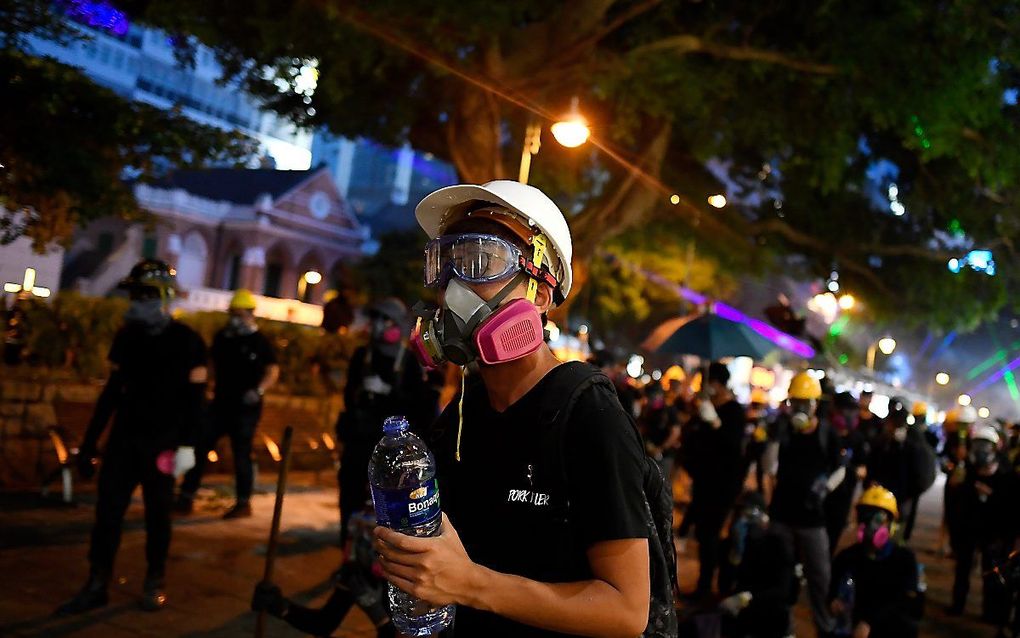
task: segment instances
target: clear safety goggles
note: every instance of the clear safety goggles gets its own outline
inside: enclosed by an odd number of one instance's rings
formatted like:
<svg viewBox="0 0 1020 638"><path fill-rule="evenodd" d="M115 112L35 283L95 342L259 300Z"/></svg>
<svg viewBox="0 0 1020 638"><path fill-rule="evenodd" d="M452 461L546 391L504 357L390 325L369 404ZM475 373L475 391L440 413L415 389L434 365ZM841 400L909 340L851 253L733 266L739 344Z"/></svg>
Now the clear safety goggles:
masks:
<svg viewBox="0 0 1020 638"><path fill-rule="evenodd" d="M521 250L505 239L492 235L471 233L438 237L427 244L425 251L424 282L427 287L442 286L453 276L470 283L486 283L502 280L521 270L525 260Z"/></svg>

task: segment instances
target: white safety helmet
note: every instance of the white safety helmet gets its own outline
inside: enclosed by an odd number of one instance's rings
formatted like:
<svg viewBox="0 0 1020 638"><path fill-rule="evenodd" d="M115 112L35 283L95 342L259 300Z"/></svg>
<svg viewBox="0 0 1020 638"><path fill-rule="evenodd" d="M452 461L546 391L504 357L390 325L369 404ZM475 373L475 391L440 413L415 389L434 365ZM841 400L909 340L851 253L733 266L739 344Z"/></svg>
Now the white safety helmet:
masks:
<svg viewBox="0 0 1020 638"><path fill-rule="evenodd" d="M983 424L972 427L970 434L971 441L982 440L988 441L999 447L1000 442L1000 435L994 426Z"/></svg>
<svg viewBox="0 0 1020 638"><path fill-rule="evenodd" d="M977 422L978 418L978 411L972 406L965 406L960 409L959 413L958 422L961 424L969 425Z"/></svg>
<svg viewBox="0 0 1020 638"><path fill-rule="evenodd" d="M553 201L537 188L511 180L494 180L481 185L463 184L441 188L425 197L415 208L416 219L431 240L440 236L450 222L456 221L471 203L488 203L505 207L539 230L546 238L559 264L559 272L553 272L560 284L560 291L564 299L568 296L572 285L572 241L569 228L563 214Z"/></svg>

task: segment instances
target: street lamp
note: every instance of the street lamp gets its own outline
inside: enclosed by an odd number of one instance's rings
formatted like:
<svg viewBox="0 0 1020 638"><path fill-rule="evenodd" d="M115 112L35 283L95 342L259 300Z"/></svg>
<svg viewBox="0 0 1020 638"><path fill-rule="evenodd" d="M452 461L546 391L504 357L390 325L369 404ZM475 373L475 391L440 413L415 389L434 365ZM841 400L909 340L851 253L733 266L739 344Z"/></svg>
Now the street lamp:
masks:
<svg viewBox="0 0 1020 638"><path fill-rule="evenodd" d="M304 280L310 285L315 285L321 282L323 276L318 271L312 270L308 270L303 276Z"/></svg>
<svg viewBox="0 0 1020 638"><path fill-rule="evenodd" d="M50 296L51 292L50 288L35 286L37 272L34 268L26 267L24 274L24 278L22 283L6 282L3 288L4 292L11 293L18 293L23 291L29 293L30 295L44 298Z"/></svg>
<svg viewBox="0 0 1020 638"><path fill-rule="evenodd" d="M578 107L578 98L574 97L571 101L570 111L553 124L550 129L558 143L569 148L578 147L587 141L591 132L586 119L580 113ZM525 135L519 172L519 183L528 184L532 157L540 151L542 124L535 122L527 125Z"/></svg>
<svg viewBox="0 0 1020 638"><path fill-rule="evenodd" d="M869 347L867 354L867 366L873 373L875 370L875 362L877 351L881 351L884 355L888 356L893 353L897 345L895 339L887 336L880 339Z"/></svg>
<svg viewBox="0 0 1020 638"><path fill-rule="evenodd" d="M300 279L298 285L298 299L307 302L309 301L308 297L309 287L317 284L322 281L322 274L313 269L304 273Z"/></svg>
<svg viewBox="0 0 1020 638"><path fill-rule="evenodd" d="M838 300L839 306L842 310L847 311L852 310L856 303L855 297L851 294L845 294L840 296Z"/></svg>
<svg viewBox="0 0 1020 638"><path fill-rule="evenodd" d="M986 419L990 416L990 411L988 407L981 407L978 411L979 418Z"/></svg>
<svg viewBox="0 0 1020 638"><path fill-rule="evenodd" d="M720 209L726 206L727 200L725 196L721 194L716 194L709 196L707 200L708 204L715 208Z"/></svg>
<svg viewBox="0 0 1020 638"><path fill-rule="evenodd" d="M970 395L966 394L961 394L958 398L958 402L960 406L966 407L971 405L972 399Z"/></svg>
<svg viewBox="0 0 1020 638"><path fill-rule="evenodd" d="M943 371L936 374L935 378L935 382L939 385L944 386L948 385L950 381L950 375L946 372Z"/></svg>

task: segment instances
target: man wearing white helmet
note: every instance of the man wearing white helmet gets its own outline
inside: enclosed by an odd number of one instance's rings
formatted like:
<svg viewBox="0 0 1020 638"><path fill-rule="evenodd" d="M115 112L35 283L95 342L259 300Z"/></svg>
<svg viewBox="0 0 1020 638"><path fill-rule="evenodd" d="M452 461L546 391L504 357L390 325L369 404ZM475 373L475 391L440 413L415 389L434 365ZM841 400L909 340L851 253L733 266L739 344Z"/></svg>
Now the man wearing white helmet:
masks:
<svg viewBox="0 0 1020 638"><path fill-rule="evenodd" d="M457 604L455 635L496 637L676 635L674 605L656 605L656 576L666 563L652 529L643 481L646 456L639 436L612 389L589 364L560 364L544 340L545 313L564 300L572 288L571 239L566 220L555 204L538 189L508 180L484 184L451 186L428 195L416 208L416 217L430 239L425 252L425 285L439 288L440 307L422 312L410 344L427 367L449 361L471 372L460 399L452 402L426 437L436 457L444 520L439 537L411 538L380 527L376 532L381 562L389 582L434 605Z"/></svg>
<svg viewBox="0 0 1020 638"><path fill-rule="evenodd" d="M958 495L959 523L952 539L956 560L952 604L949 609L951 616L963 613L969 591L970 579L975 551L981 552L981 570L984 575L982 603L982 618L987 622L1000 625L1006 621L1009 611L1008 593L991 570L1005 561L1011 551L1017 528L1016 495L1016 477L1000 460L1000 435L994 427L981 423L971 429L965 462L966 472Z"/></svg>

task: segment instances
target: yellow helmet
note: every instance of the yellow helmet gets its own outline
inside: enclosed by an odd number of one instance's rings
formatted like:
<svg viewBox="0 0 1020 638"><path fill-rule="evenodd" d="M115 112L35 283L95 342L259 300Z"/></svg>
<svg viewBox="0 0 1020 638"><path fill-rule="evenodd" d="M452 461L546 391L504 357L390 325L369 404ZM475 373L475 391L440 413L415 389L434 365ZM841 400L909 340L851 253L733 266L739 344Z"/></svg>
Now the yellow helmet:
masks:
<svg viewBox="0 0 1020 638"><path fill-rule="evenodd" d="M960 412L959 408L951 408L946 414L944 418L944 423L950 424L954 424L959 422L960 418Z"/></svg>
<svg viewBox="0 0 1020 638"><path fill-rule="evenodd" d="M810 400L816 400L822 397L822 391L820 381L806 372L801 372L794 376L790 384L788 395L789 399Z"/></svg>
<svg viewBox="0 0 1020 638"><path fill-rule="evenodd" d="M753 404L760 404L764 405L769 403L769 396L764 389L756 387L752 389L750 397L750 402Z"/></svg>
<svg viewBox="0 0 1020 638"><path fill-rule="evenodd" d="M241 288L236 290L230 302L229 308L233 310L235 309L246 310L254 310L256 307L256 301L254 296L249 290Z"/></svg>
<svg viewBox="0 0 1020 638"><path fill-rule="evenodd" d="M857 503L857 507L868 506L882 509L890 513L894 519L898 519L898 508L896 499L892 492L877 484L865 490Z"/></svg>
<svg viewBox="0 0 1020 638"><path fill-rule="evenodd" d="M912 407L912 415L916 417L926 416L928 411L928 406L925 402L921 401L915 401Z"/></svg>

